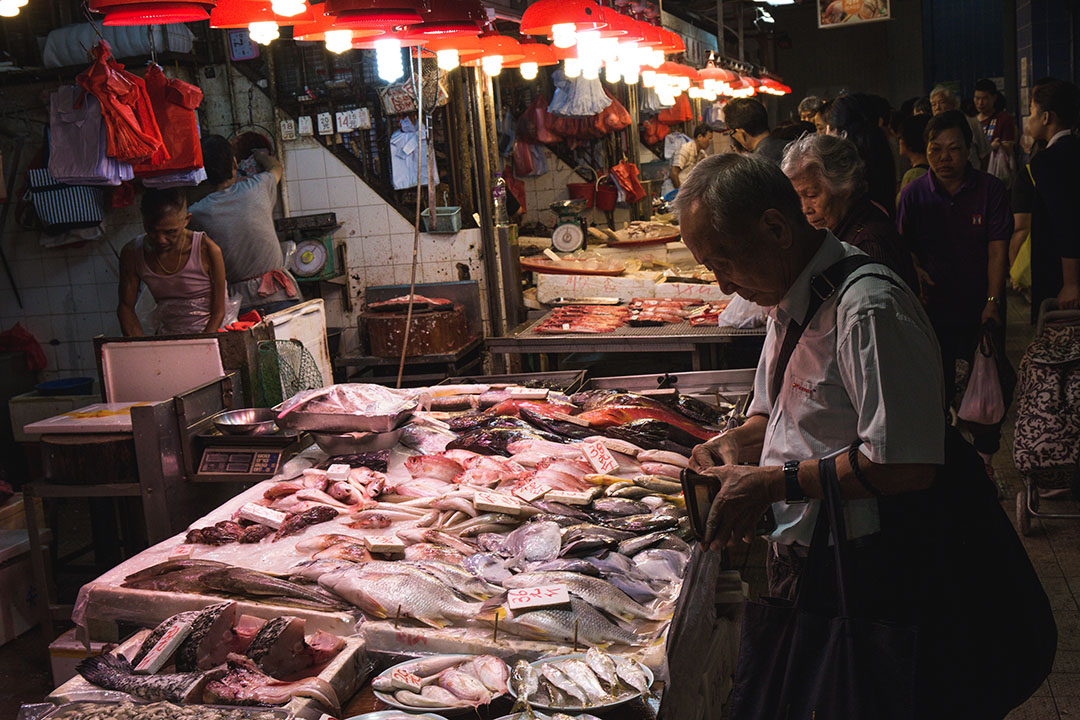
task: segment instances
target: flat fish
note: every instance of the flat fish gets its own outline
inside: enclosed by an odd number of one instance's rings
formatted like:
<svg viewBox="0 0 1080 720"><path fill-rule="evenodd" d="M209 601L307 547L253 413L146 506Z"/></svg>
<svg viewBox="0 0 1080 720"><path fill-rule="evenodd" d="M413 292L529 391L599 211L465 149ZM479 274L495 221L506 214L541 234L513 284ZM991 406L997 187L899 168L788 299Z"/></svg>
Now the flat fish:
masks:
<svg viewBox="0 0 1080 720"><path fill-rule="evenodd" d="M526 523L506 536L503 547L509 554L528 562L538 562L550 560L558 557L562 543L561 528L555 522L541 521Z"/></svg>
<svg viewBox="0 0 1080 720"><path fill-rule="evenodd" d="M144 675L136 674L128 660L107 653L103 655L86 658L76 666L76 670L87 682L105 689L128 693L138 698L151 701L167 701L179 704L201 701L205 686L214 678L222 674L221 670L202 672Z"/></svg>
<svg viewBox="0 0 1080 720"><path fill-rule="evenodd" d="M209 606L200 611L194 620L191 632L177 650L175 661L177 670L184 672L211 668L224 662L227 651L223 652L224 641L232 631L236 621L238 607L236 602L224 602Z"/></svg>

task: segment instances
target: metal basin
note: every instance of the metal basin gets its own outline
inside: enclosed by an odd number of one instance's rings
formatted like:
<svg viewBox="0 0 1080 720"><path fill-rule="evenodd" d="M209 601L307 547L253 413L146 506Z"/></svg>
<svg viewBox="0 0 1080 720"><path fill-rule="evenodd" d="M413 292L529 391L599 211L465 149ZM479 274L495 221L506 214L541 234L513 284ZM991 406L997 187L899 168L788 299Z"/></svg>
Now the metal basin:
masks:
<svg viewBox="0 0 1080 720"><path fill-rule="evenodd" d="M549 209L561 216L566 216L577 215L581 213L586 209L587 203L585 199L578 198L567 200L554 202L549 205Z"/></svg>
<svg viewBox="0 0 1080 720"><path fill-rule="evenodd" d="M224 434L235 435L263 435L277 432L276 420L277 412L269 408L246 408L222 413L213 419L214 426Z"/></svg>
<svg viewBox="0 0 1080 720"><path fill-rule="evenodd" d="M311 432L311 434L319 448L331 456L348 455L361 453L374 452L390 449L397 445L403 432L404 428L400 428L387 432L382 433L368 432L358 432L339 434Z"/></svg>

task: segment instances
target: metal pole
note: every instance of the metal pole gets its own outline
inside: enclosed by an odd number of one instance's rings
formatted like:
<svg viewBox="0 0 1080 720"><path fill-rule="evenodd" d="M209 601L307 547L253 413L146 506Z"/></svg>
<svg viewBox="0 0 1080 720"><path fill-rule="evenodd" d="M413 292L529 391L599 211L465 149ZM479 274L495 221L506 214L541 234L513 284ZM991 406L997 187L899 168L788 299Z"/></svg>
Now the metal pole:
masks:
<svg viewBox="0 0 1080 720"><path fill-rule="evenodd" d="M725 46L724 15L724 0L716 0L717 24L717 48L719 56L726 56Z"/></svg>
<svg viewBox="0 0 1080 720"><path fill-rule="evenodd" d="M498 153L495 144L492 112L488 77L479 68L468 69L472 76L467 85L475 121L473 125L473 143L477 156L477 165L475 174L477 186L477 210L480 220L482 258L485 276L486 297L492 334L502 333L502 316L498 285L498 267L496 261L496 239L494 227L494 211L492 193L492 176L493 170L492 153Z"/></svg>
<svg viewBox="0 0 1080 720"><path fill-rule="evenodd" d="M745 61L744 46L744 9L741 0L736 3L737 13L738 52L738 57L740 61Z"/></svg>

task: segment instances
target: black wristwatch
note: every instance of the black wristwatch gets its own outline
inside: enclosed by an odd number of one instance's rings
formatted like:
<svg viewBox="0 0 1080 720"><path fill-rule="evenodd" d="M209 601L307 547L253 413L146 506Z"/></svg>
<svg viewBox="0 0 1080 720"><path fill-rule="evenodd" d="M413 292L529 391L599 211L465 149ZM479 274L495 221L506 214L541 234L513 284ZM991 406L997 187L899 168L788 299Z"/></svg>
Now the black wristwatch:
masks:
<svg viewBox="0 0 1080 720"><path fill-rule="evenodd" d="M788 461L783 466L786 487L785 502L789 504L799 504L806 503L807 499L798 481L799 461Z"/></svg>

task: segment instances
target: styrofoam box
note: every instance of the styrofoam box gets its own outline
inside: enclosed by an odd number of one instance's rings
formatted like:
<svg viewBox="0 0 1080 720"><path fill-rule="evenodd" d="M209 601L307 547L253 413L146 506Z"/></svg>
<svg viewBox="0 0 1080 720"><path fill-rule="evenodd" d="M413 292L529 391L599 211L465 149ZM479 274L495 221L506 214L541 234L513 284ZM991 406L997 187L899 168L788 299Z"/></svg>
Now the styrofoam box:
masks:
<svg viewBox="0 0 1080 720"><path fill-rule="evenodd" d="M49 651L54 685L59 686L76 676L76 666L85 658L102 654L109 644L101 642L91 642L89 650L76 636L77 628L72 628L60 636L49 645Z"/></svg>
<svg viewBox="0 0 1080 720"><path fill-rule="evenodd" d="M11 397L8 402L14 438L16 442L37 442L41 435L29 435L23 431L23 426L100 402L102 397L98 394L66 396L43 396L35 391Z"/></svg>
<svg viewBox="0 0 1080 720"><path fill-rule="evenodd" d="M608 247L597 243L588 245L587 250L603 257L615 260L645 260L662 263L669 263L668 254L668 247L664 245L651 245L620 248L614 247Z"/></svg>
<svg viewBox="0 0 1080 720"><path fill-rule="evenodd" d="M687 283L660 283L655 286L652 296L662 298L691 299L705 301L719 301L732 298L732 296L724 293L716 283L701 284Z"/></svg>
<svg viewBox="0 0 1080 720"><path fill-rule="evenodd" d="M43 591L34 584L29 552L25 552L0 564L0 645L5 644L35 626L38 621L36 610L31 600L35 593Z"/></svg>
<svg viewBox="0 0 1080 720"><path fill-rule="evenodd" d="M636 297L651 297L657 273L612 277L577 275L559 275L537 274L537 299L542 303L550 303L559 298L617 297L626 303Z"/></svg>

